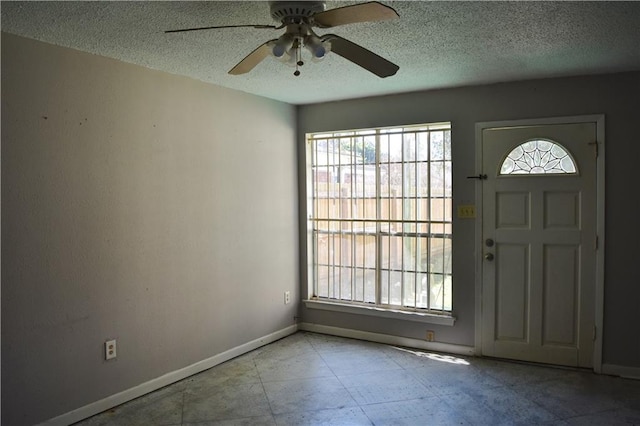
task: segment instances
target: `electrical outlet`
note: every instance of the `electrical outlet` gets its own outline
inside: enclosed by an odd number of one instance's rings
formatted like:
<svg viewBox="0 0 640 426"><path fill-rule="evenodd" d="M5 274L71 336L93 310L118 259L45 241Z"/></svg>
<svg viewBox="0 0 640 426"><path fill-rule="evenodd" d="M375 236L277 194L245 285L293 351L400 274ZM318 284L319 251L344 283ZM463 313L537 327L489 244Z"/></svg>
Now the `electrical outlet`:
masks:
<svg viewBox="0 0 640 426"><path fill-rule="evenodd" d="M285 291L284 294L284 302L285 304L289 304L291 302L291 298L290 291Z"/></svg>
<svg viewBox="0 0 640 426"><path fill-rule="evenodd" d="M117 354L116 349L116 341L114 338L113 340L109 340L105 342L105 359L108 360L116 358Z"/></svg>
<svg viewBox="0 0 640 426"><path fill-rule="evenodd" d="M433 342L435 339L435 333L434 331L428 330L426 333L426 340L430 342Z"/></svg>

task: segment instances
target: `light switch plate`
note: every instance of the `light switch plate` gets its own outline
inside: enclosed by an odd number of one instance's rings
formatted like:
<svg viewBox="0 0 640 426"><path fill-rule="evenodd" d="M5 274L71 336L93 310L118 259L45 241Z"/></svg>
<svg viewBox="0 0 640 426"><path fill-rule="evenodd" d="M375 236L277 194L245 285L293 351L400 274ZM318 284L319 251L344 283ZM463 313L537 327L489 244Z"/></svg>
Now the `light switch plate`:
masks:
<svg viewBox="0 0 640 426"><path fill-rule="evenodd" d="M475 205L459 205L457 208L457 212L458 218L465 219L471 219L476 217Z"/></svg>

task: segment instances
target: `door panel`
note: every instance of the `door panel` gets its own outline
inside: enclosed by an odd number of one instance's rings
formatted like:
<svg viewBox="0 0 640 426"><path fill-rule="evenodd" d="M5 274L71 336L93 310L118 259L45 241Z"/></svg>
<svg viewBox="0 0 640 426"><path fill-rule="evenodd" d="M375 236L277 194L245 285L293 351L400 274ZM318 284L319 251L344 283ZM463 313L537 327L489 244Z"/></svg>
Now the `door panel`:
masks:
<svg viewBox="0 0 640 426"><path fill-rule="evenodd" d="M527 341L528 335L529 303L528 299L529 289L529 245L517 244L500 244L496 250L496 306L497 310L496 321L496 340Z"/></svg>
<svg viewBox="0 0 640 426"><path fill-rule="evenodd" d="M596 160L592 144L596 139L596 123L553 125L484 129L482 135L482 173L488 176L483 182L483 241L492 240L491 246L484 244L482 276L482 351L485 355L553 364L587 367L592 366L595 293ZM540 150L513 161L522 174L500 175L501 166L507 155L515 150L526 154L530 146L517 150L518 146L530 140L553 141L569 153L566 162L575 161L576 173L558 174L524 174L523 170L544 171L544 164L554 153Z"/></svg>
<svg viewBox="0 0 640 426"><path fill-rule="evenodd" d="M544 250L544 262L543 325L543 345L562 345L575 348L578 340L577 332L578 314L577 304L579 284L579 246L573 245L545 245Z"/></svg>
<svg viewBox="0 0 640 426"><path fill-rule="evenodd" d="M544 196L544 229L555 228L560 228L577 230L580 226L579 222L580 218L580 193L576 191L569 191L559 192L545 191Z"/></svg>
<svg viewBox="0 0 640 426"><path fill-rule="evenodd" d="M529 229L529 193L525 192L504 192L502 193L496 193L496 231L505 228L514 228Z"/></svg>

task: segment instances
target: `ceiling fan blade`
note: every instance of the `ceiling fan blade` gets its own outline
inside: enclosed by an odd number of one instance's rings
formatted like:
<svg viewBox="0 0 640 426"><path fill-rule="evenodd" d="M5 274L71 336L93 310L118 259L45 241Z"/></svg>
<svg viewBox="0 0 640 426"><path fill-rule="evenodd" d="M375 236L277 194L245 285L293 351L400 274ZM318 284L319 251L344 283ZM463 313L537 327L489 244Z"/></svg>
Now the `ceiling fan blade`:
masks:
<svg viewBox="0 0 640 426"><path fill-rule="evenodd" d="M230 28L236 28L247 27L261 29L265 29L269 28L273 29L277 29L278 27L271 25L229 25L225 26L216 26L202 27L182 29L172 30L168 30L164 33L172 33L183 32L196 31L213 29Z"/></svg>
<svg viewBox="0 0 640 426"><path fill-rule="evenodd" d="M331 44L331 51L356 64L382 78L394 75L398 71L399 66L376 54L350 41L333 34L322 37L323 42L328 40Z"/></svg>
<svg viewBox="0 0 640 426"><path fill-rule="evenodd" d="M327 28L346 24L362 22L369 22L386 20L398 18L398 13L392 8L375 1L332 9L313 15L313 20L317 26Z"/></svg>
<svg viewBox="0 0 640 426"><path fill-rule="evenodd" d="M272 53L272 44L278 40L276 39L270 40L261 45L253 51L232 68L228 73L232 75L237 75L246 73L250 71L259 63L267 57Z"/></svg>

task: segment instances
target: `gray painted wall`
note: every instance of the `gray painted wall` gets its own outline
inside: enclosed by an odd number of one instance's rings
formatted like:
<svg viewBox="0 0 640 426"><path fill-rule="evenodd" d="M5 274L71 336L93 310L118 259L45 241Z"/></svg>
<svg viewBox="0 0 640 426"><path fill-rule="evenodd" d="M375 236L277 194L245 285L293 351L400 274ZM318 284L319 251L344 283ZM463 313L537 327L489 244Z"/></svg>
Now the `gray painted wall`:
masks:
<svg viewBox="0 0 640 426"><path fill-rule="evenodd" d="M298 253L295 112L294 106L111 60L2 33L2 425L32 424L67 412L210 357L293 324L297 304L283 305L283 291L290 290L295 301L298 297ZM118 339L118 359L104 362L103 342L108 338Z"/></svg>
<svg viewBox="0 0 640 426"><path fill-rule="evenodd" d="M640 251L640 228L637 218L639 204L634 183L639 182L640 142L638 127L640 120L640 72L599 76L542 80L433 91L303 106L298 109L299 137L302 141L305 133L310 132L446 121L452 121L453 189L454 205L472 203L475 199L475 182L465 178L475 172L475 123L479 122L605 113L606 117L606 214L605 303L603 363L640 368L640 273L636 256ZM454 326L439 326L338 313L302 308L302 318L304 322L423 339L427 328L436 331L436 341L474 346L475 297L474 292L474 221L454 219L453 260L454 313L458 320ZM304 298L308 293L306 270L306 210L301 204L301 291ZM304 148L299 151L300 199L306 200Z"/></svg>

